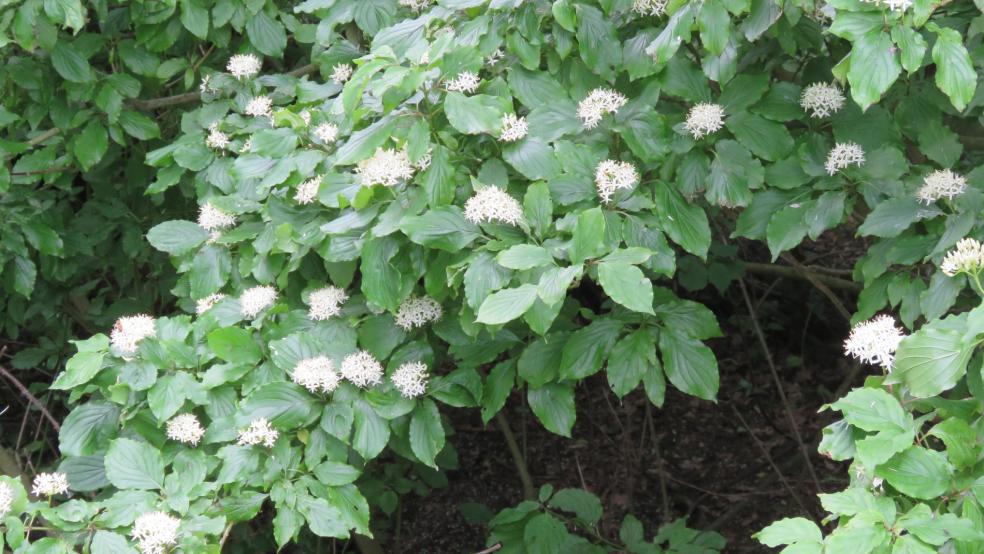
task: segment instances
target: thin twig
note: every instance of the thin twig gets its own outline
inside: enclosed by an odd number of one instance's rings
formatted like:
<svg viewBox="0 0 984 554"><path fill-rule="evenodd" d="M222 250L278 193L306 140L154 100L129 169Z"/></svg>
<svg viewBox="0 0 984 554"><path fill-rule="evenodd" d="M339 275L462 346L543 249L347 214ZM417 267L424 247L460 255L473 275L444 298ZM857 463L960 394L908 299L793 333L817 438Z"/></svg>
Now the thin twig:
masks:
<svg viewBox="0 0 984 554"><path fill-rule="evenodd" d="M525 460L520 450L519 446L506 418L501 410L495 416L496 422L503 434L511 454L522 484L523 492L523 496L525 500L532 500L536 498L536 494L534 485Z"/></svg>
<svg viewBox="0 0 984 554"><path fill-rule="evenodd" d="M60 432L60 425L47 409L44 404L39 401L17 378L4 367L0 365L0 374L14 385L15 388L32 404L39 408L42 414L50 423L56 432Z"/></svg>
<svg viewBox="0 0 984 554"><path fill-rule="evenodd" d="M830 300L839 313L845 320L850 321L851 314L836 295L828 288L826 284L821 278L822 276L810 272L803 266L790 254L785 253L780 256L788 262L808 280Z"/></svg>
<svg viewBox="0 0 984 554"><path fill-rule="evenodd" d="M729 405L736 416L762 452L784 486L806 515L810 513L793 489L779 468L774 461L766 448L757 437L754 432L737 409L733 405Z"/></svg>
<svg viewBox="0 0 984 554"><path fill-rule="evenodd" d="M43 132L31 139L26 142L31 147L38 145L60 133L60 129L56 127Z"/></svg>
<svg viewBox="0 0 984 554"><path fill-rule="evenodd" d="M663 510L663 522L669 522L671 518L669 500L667 492L665 464L662 456L659 441L659 437L656 435L650 402L646 402L646 408L645 415L651 435L651 439L653 444L653 450L656 457L659 480L661 498L661 502Z"/></svg>
<svg viewBox="0 0 984 554"><path fill-rule="evenodd" d="M39 175L62 172L68 170L73 169L73 166L58 166L44 169L27 171L21 172L11 172L10 176L22 176Z"/></svg>
<svg viewBox="0 0 984 554"><path fill-rule="evenodd" d="M798 267L792 267L775 264L742 261L741 264L746 271L754 273L775 275L779 276L803 279L822 283L828 287L846 290L857 293L861 291L864 287L859 283L839 278L832 275L827 275L813 271L803 266Z"/></svg>
<svg viewBox="0 0 984 554"><path fill-rule="evenodd" d="M144 100L139 99L135 99L130 102L130 105L138 109L148 111L185 104L195 103L200 101L201 96L197 90L192 92L184 93L170 96ZM288 75L298 77L312 73L318 70L317 64L308 64L289 72Z"/></svg>
<svg viewBox="0 0 984 554"><path fill-rule="evenodd" d="M477 554L490 554L499 550L503 547L501 543L497 543L491 547L487 548L476 553Z"/></svg>
<svg viewBox="0 0 984 554"><path fill-rule="evenodd" d="M773 378L775 385L780 397L790 426L807 466L818 492L823 492L807 449L795 420L790 404L787 398L770 351L764 335L758 322L757 314L747 290L743 279L739 279L738 282L746 305L750 315L753 327Z"/></svg>

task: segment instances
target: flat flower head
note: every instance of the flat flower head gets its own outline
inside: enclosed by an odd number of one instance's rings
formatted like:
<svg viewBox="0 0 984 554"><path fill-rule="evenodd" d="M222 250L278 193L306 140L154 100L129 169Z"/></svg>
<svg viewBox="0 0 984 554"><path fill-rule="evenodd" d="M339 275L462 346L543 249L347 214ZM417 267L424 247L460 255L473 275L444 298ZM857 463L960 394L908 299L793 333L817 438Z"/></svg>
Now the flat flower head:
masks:
<svg viewBox="0 0 984 554"><path fill-rule="evenodd" d="M945 274L951 277L961 273L973 275L979 274L984 267L984 245L972 238L964 238L957 243L956 248L948 252L945 256L940 266L941 271Z"/></svg>
<svg viewBox="0 0 984 554"><path fill-rule="evenodd" d="M298 185L293 198L297 203L304 205L312 203L316 197L321 184L322 178L321 176L317 176Z"/></svg>
<svg viewBox="0 0 984 554"><path fill-rule="evenodd" d="M428 378L427 367L423 362L409 362L401 365L394 371L391 377L391 381L393 385L401 394L404 398L415 398L423 395L426 391L426 386Z"/></svg>
<svg viewBox="0 0 984 554"><path fill-rule="evenodd" d="M331 123L326 122L318 125L313 132L314 136L323 143L327 144L335 142L338 136L339 130L337 126Z"/></svg>
<svg viewBox="0 0 984 554"><path fill-rule="evenodd" d="M614 114L627 102L627 98L621 94L611 89L599 88L591 91L584 99L579 102L577 115L582 121L582 125L586 128L590 129L597 126L605 114Z"/></svg>
<svg viewBox="0 0 984 554"><path fill-rule="evenodd" d="M351 78L353 71L352 65L347 64L336 64L333 68L331 79L335 84L341 85Z"/></svg>
<svg viewBox="0 0 984 554"><path fill-rule="evenodd" d="M261 312L274 304L277 298L277 292L275 288L271 286L257 286L248 289L243 292L240 298L241 312L244 317L250 318L254 318Z"/></svg>
<svg viewBox="0 0 984 554"><path fill-rule="evenodd" d="M227 64L227 71L238 79L250 78L256 75L260 72L262 66L262 62L260 58L252 54L240 54L231 56Z"/></svg>
<svg viewBox="0 0 984 554"><path fill-rule="evenodd" d="M383 375L383 369L381 365L372 354L364 350L348 355L343 359L340 370L343 377L359 388L365 388L371 385L376 385L380 383Z"/></svg>
<svg viewBox="0 0 984 554"><path fill-rule="evenodd" d="M399 4L402 6L407 7L414 11L419 11L429 6L432 0L399 0Z"/></svg>
<svg viewBox="0 0 984 554"><path fill-rule="evenodd" d="M487 223L503 223L511 225L518 225L523 220L523 211L518 201L503 190L495 186L486 186L475 193L465 204L465 217L474 224Z"/></svg>
<svg viewBox="0 0 984 554"><path fill-rule="evenodd" d="M332 360L325 356L316 356L298 362L291 374L292 381L313 393L331 393L337 388L341 378L335 370Z"/></svg>
<svg viewBox="0 0 984 554"><path fill-rule="evenodd" d="M347 301L348 297L345 291L339 287L331 286L327 286L310 293L308 300L309 308L308 317L315 321L324 321L340 314L343 304Z"/></svg>
<svg viewBox="0 0 984 554"><path fill-rule="evenodd" d="M395 186L402 181L412 179L415 169L405 150L401 150L377 148L372 157L359 162L355 170L362 185L369 186L377 184L389 187Z"/></svg>
<svg viewBox="0 0 984 554"><path fill-rule="evenodd" d="M217 231L235 225L236 221L235 217L213 206L210 202L207 201L199 207L198 225L207 231Z"/></svg>
<svg viewBox="0 0 984 554"><path fill-rule="evenodd" d="M414 328L419 328L424 326L429 323L437 321L441 318L443 313L441 305L436 301L429 297L411 297L407 299L400 305L395 318L397 325L408 331Z"/></svg>
<svg viewBox="0 0 984 554"><path fill-rule="evenodd" d="M825 164L825 168L828 174L832 176L838 172L852 165L859 167L865 163L865 153L861 147L855 143L851 142L846 143L836 143L833 149L829 152Z"/></svg>
<svg viewBox="0 0 984 554"><path fill-rule="evenodd" d="M166 427L166 434L169 439L186 444L197 445L205 433L204 429L195 415L190 413L186 413L174 417L167 422Z"/></svg>
<svg viewBox="0 0 984 554"><path fill-rule="evenodd" d="M917 193L917 198L926 204L930 204L944 197L949 200L965 191L967 187L967 183L965 178L949 170L937 170L925 177L923 184Z"/></svg>
<svg viewBox="0 0 984 554"><path fill-rule="evenodd" d="M225 149L230 142L229 136L219 130L217 124L212 124L209 128L209 132L206 141L206 146L215 149Z"/></svg>
<svg viewBox="0 0 984 554"><path fill-rule="evenodd" d="M665 14L668 0L633 0L632 10L638 14L644 16L661 16Z"/></svg>
<svg viewBox="0 0 984 554"><path fill-rule="evenodd" d="M165 554L170 546L176 544L180 520L162 511L156 511L143 514L136 518L132 528L131 535L138 545L141 554Z"/></svg>
<svg viewBox="0 0 984 554"><path fill-rule="evenodd" d="M633 165L627 162L612 160L604 160L597 165L595 175L596 187L600 198L606 203L610 201L612 196L617 190L633 188L639 182L639 174Z"/></svg>
<svg viewBox="0 0 984 554"><path fill-rule="evenodd" d="M688 114L685 124L685 128L696 140L720 130L724 125L725 112L720 105L711 103L698 103L691 108Z"/></svg>
<svg viewBox="0 0 984 554"><path fill-rule="evenodd" d="M861 0L867 3L872 3L878 5L884 5L891 10L899 13L903 12L909 8L915 3L911 0Z"/></svg>
<svg viewBox="0 0 984 554"><path fill-rule="evenodd" d="M514 114L508 113L503 115L501 122L501 127L499 140L505 142L513 142L523 139L528 133L528 123L524 117L518 117Z"/></svg>
<svg viewBox="0 0 984 554"><path fill-rule="evenodd" d="M69 486L66 474L57 472L52 473L40 473L36 475L33 481L32 493L36 496L52 496L58 494L63 494L68 492Z"/></svg>
<svg viewBox="0 0 984 554"><path fill-rule="evenodd" d="M841 109L845 102L845 97L839 88L835 85L820 82L811 84L803 90L801 97L800 104L803 109L810 112L811 117L816 118L828 117Z"/></svg>
<svg viewBox="0 0 984 554"><path fill-rule="evenodd" d="M140 341L148 337L156 336L156 327L155 320L152 316L144 314L120 317L115 323L110 334L110 343L117 351L126 356L136 353Z"/></svg>
<svg viewBox="0 0 984 554"><path fill-rule="evenodd" d="M215 293L198 300L196 303L196 315L201 315L211 309L215 304L224 299L227 295L220 293Z"/></svg>
<svg viewBox="0 0 984 554"><path fill-rule="evenodd" d="M471 94L475 92L479 86L480 82L480 79L477 74L469 71L463 71L456 76L455 78L448 81L446 86L447 90Z"/></svg>
<svg viewBox="0 0 984 554"><path fill-rule="evenodd" d="M253 98L248 102L244 110L245 114L255 117L269 117L272 113L272 101L269 97L261 95Z"/></svg>
<svg viewBox="0 0 984 554"><path fill-rule="evenodd" d="M243 446L263 445L268 448L273 448L279 435L278 431L270 425L269 421L265 418L261 417L253 420L247 428L239 432L238 445Z"/></svg>
<svg viewBox="0 0 984 554"><path fill-rule="evenodd" d="M0 518L4 517L11 511L14 498L14 492L12 487L6 482L0 481Z"/></svg>
<svg viewBox="0 0 984 554"><path fill-rule="evenodd" d="M852 330L844 345L846 354L856 358L865 363L879 365L890 371L892 366L894 353L900 343L905 336L901 328L897 327L893 317L885 315L880 315L873 319L857 324Z"/></svg>

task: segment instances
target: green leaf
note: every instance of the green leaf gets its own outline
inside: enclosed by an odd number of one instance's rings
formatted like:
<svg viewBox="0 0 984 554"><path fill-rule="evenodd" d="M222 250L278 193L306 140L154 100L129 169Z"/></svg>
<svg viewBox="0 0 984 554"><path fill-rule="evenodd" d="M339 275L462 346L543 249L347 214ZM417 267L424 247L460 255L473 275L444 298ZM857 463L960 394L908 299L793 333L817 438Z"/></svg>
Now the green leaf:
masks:
<svg viewBox="0 0 984 554"><path fill-rule="evenodd" d="M483 390L481 405L481 414L483 422L487 424L495 414L499 412L505 404L514 387L516 380L516 365L511 359L495 365L490 371Z"/></svg>
<svg viewBox="0 0 984 554"><path fill-rule="evenodd" d="M753 536L756 540L765 545L773 548L783 545L789 545L801 543L815 543L819 547L823 539L821 531L815 523L804 518L798 517L783 519L775 522Z"/></svg>
<svg viewBox="0 0 984 554"><path fill-rule="evenodd" d="M653 290L651 281L646 278L638 267L620 262L601 261L598 265L599 280L602 287L612 300L634 311L650 314L654 314L652 305L653 301Z"/></svg>
<svg viewBox="0 0 984 554"><path fill-rule="evenodd" d="M605 359L614 345L622 329L622 323L616 320L600 318L573 333L565 345L561 356L560 377L565 380L580 380L599 371Z"/></svg>
<svg viewBox="0 0 984 554"><path fill-rule="evenodd" d="M896 352L892 372L887 382L901 382L907 386L911 395L917 398L927 398L935 396L954 387L966 371L966 367L973 352L973 347L965 343L961 332L949 329L938 329L926 327L903 339Z"/></svg>
<svg viewBox="0 0 984 554"><path fill-rule="evenodd" d="M14 288L17 293L26 298L30 297L34 289L37 276L37 268L32 260L23 256L15 256L12 262L12 275Z"/></svg>
<svg viewBox="0 0 984 554"><path fill-rule="evenodd" d="M251 43L262 53L268 56L279 58L286 47L287 37L283 25L269 16L262 10L252 16L247 18L246 33Z"/></svg>
<svg viewBox="0 0 984 554"><path fill-rule="evenodd" d="M561 545L566 545L573 538L568 532L563 522L548 513L540 513L530 519L523 530L523 552L530 554L553 554L563 550Z"/></svg>
<svg viewBox="0 0 984 554"><path fill-rule="evenodd" d="M318 405L315 399L304 389L292 383L280 382L275 382L260 386L241 403L239 422L244 428L251 421L261 417L267 419L275 427L282 429L292 429L303 425L314 419Z"/></svg>
<svg viewBox="0 0 984 554"><path fill-rule="evenodd" d="M104 441L115 433L118 428L120 411L118 407L107 402L93 401L76 407L65 419L59 432L59 448L62 455L77 456L88 456L104 449L106 445Z"/></svg>
<svg viewBox="0 0 984 554"><path fill-rule="evenodd" d="M595 525L599 522L603 512L602 504L598 497L583 489L578 489L568 488L557 491L548 501L548 505L554 508L575 514L582 521L590 525Z"/></svg>
<svg viewBox="0 0 984 554"><path fill-rule="evenodd" d="M869 388L860 388L852 391L847 395L831 405L832 409L842 412L849 424L866 431L907 431L913 428L912 416L906 412L896 398L884 390Z"/></svg>
<svg viewBox="0 0 984 554"><path fill-rule="evenodd" d="M209 13L207 8L201 4L201 0L181 0L181 13L180 17L182 25L190 32L198 38L204 40L207 38L209 25Z"/></svg>
<svg viewBox="0 0 984 554"><path fill-rule="evenodd" d="M498 97L480 94L468 96L458 92L449 92L444 103L444 110L450 124L459 131L466 134L497 133L501 125L501 120L505 111Z"/></svg>
<svg viewBox="0 0 984 554"><path fill-rule="evenodd" d="M864 110L879 100L897 79L901 71L895 48L889 35L881 30L874 30L864 34L854 42L850 60L850 68L847 75L853 99Z"/></svg>
<svg viewBox="0 0 984 554"><path fill-rule="evenodd" d="M624 337L616 343L609 358L607 369L608 382L615 394L620 398L624 396L636 388L645 375L649 372L661 372L652 335L643 330L638 330Z"/></svg>
<svg viewBox="0 0 984 554"><path fill-rule="evenodd" d="M704 259L710 246L711 238L710 227L704 210L700 207L689 203L675 190L665 183L659 182L655 184L655 195L656 211L659 218L661 229L677 244L692 254Z"/></svg>
<svg viewBox="0 0 984 554"><path fill-rule="evenodd" d="M147 234L147 239L155 249L175 255L185 253L201 245L208 237L208 232L194 222L179 220L162 222L150 229Z"/></svg>
<svg viewBox="0 0 984 554"><path fill-rule="evenodd" d="M68 81L75 83L85 83L93 80L93 76L90 65L86 58L72 44L62 41L58 41L51 53L51 61L52 65L58 74Z"/></svg>
<svg viewBox="0 0 984 554"><path fill-rule="evenodd" d="M957 110L963 111L974 96L977 85L977 75L970 56L963 43L961 34L956 29L942 28L933 22L926 27L937 34L937 40L932 50L932 57L936 65L935 81L939 89L946 93Z"/></svg>
<svg viewBox="0 0 984 554"><path fill-rule="evenodd" d="M160 136L160 130L155 120L137 112L132 110L123 110L119 119L119 123L128 134L139 140L151 140Z"/></svg>
<svg viewBox="0 0 984 554"><path fill-rule="evenodd" d="M951 463L958 468L966 468L975 464L980 453L981 447L977 440L977 433L966 421L954 417L950 417L935 426L930 430L929 434L938 438L945 444L948 458Z"/></svg>
<svg viewBox="0 0 984 554"><path fill-rule="evenodd" d="M574 393L572 385L551 383L539 388L530 388L527 397L531 409L547 430L565 437L569 437L576 417L574 402Z"/></svg>
<svg viewBox="0 0 984 554"><path fill-rule="evenodd" d="M678 330L663 328L660 333L659 342L665 373L670 382L681 391L706 400L715 400L719 384L719 379L717 361L712 351L700 341L680 334Z"/></svg>
<svg viewBox="0 0 984 554"><path fill-rule="evenodd" d="M733 133L740 143L757 156L768 161L776 161L791 153L794 145L794 140L784 125L747 112L738 112L727 118L726 127Z"/></svg>
<svg viewBox="0 0 984 554"><path fill-rule="evenodd" d="M91 554L137 554L136 550L129 546L125 537L117 533L101 530L97 530L93 536L90 547Z"/></svg>
<svg viewBox="0 0 984 554"><path fill-rule="evenodd" d="M915 498L928 500L937 498L949 490L951 471L948 465L944 454L918 446L913 446L895 455L889 460L875 469L875 475L884 479L893 487L905 495Z"/></svg>
<svg viewBox="0 0 984 554"><path fill-rule="evenodd" d="M773 261L777 259L781 253L794 247L800 243L807 234L808 229L803 220L808 210L801 204L796 204L783 207L771 215L766 230L766 238Z"/></svg>
<svg viewBox="0 0 984 554"><path fill-rule="evenodd" d="M466 219L462 213L461 209L456 206L447 206L430 210L419 216L405 216L400 223L400 230L409 237L412 242L433 248L454 252L460 251L481 236L478 227Z"/></svg>
<svg viewBox="0 0 984 554"><path fill-rule="evenodd" d="M609 249L605 242L605 216L600 207L596 207L584 211L578 214L577 220L573 233L573 237L569 250L570 261L574 264L579 264L590 258L596 258L608 253Z"/></svg>
<svg viewBox="0 0 984 554"><path fill-rule="evenodd" d="M537 286L530 284L525 284L515 288L505 289L488 296L479 308L476 322L492 325L505 324L523 315L533 304L537 297Z"/></svg>
<svg viewBox="0 0 984 554"><path fill-rule="evenodd" d="M150 444L125 438L120 438L111 442L105 457L106 478L118 489L136 489L140 490L157 489L162 489L164 482L164 463L160 452Z"/></svg>
<svg viewBox="0 0 984 554"><path fill-rule="evenodd" d="M542 139L534 136L530 136L503 149L503 158L519 172L530 180L551 179L560 172L561 166L554 153L554 149Z"/></svg>
<svg viewBox="0 0 984 554"><path fill-rule="evenodd" d="M731 19L724 5L718 0L705 0L701 6L697 21L702 43L706 49L715 55L720 55L725 49L732 31L731 24Z"/></svg>
<svg viewBox="0 0 984 554"><path fill-rule="evenodd" d="M313 472L320 482L329 486L340 486L352 483L361 475L361 470L347 464L331 461L326 461L314 468Z"/></svg>
<svg viewBox="0 0 984 554"><path fill-rule="evenodd" d="M436 405L432 400L425 398L417 406L412 413L409 431L410 445L413 452L421 462L437 470L435 458L445 446L445 432L440 420L440 414Z"/></svg>
<svg viewBox="0 0 984 554"><path fill-rule="evenodd" d="M208 334L208 344L210 349L220 358L230 363L246 365L252 365L258 363L261 357L261 351L250 331L237 327L227 327L214 330Z"/></svg>
<svg viewBox="0 0 984 554"><path fill-rule="evenodd" d="M910 75L920 68L924 59L928 46L925 40L919 32L909 26L903 25L897 25L892 27L891 32L891 37L900 50L901 56L901 64L908 73Z"/></svg>
<svg viewBox="0 0 984 554"><path fill-rule="evenodd" d="M69 359L66 363L65 369L51 385L51 389L62 390L68 390L88 382L101 370L105 354L105 352L91 351L80 351Z"/></svg>
<svg viewBox="0 0 984 554"><path fill-rule="evenodd" d="M386 420L379 416L369 405L362 401L358 401L354 407L354 432L352 438L352 446L365 460L371 460L380 454L388 442L390 435L390 430Z"/></svg>
<svg viewBox="0 0 984 554"><path fill-rule="evenodd" d="M553 258L547 250L543 247L529 244L519 244L500 252L496 257L497 262L504 267L512 269L524 270L542 266L548 266L553 264Z"/></svg>
<svg viewBox="0 0 984 554"><path fill-rule="evenodd" d="M601 11L594 7L578 3L575 7L577 19L577 30L578 50L586 65L594 72L609 80L614 76L613 66L619 66L622 61L622 47L617 35L615 26L610 18L606 17Z"/></svg>
<svg viewBox="0 0 984 554"><path fill-rule="evenodd" d="M353 133L345 143L339 147L336 153L335 165L350 165L369 157L391 136L395 121L388 117L384 117L365 128Z"/></svg>
<svg viewBox="0 0 984 554"><path fill-rule="evenodd" d="M73 142L73 151L83 169L87 170L96 165L102 158L105 154L108 148L108 142L107 133L105 127L97 121L90 121L79 135L77 139Z"/></svg>
<svg viewBox="0 0 984 554"><path fill-rule="evenodd" d="M925 209L915 197L905 197L903 198L892 198L879 203L867 217L864 222L858 229L859 235L868 235L886 238L898 236L914 222L920 218L921 212Z"/></svg>

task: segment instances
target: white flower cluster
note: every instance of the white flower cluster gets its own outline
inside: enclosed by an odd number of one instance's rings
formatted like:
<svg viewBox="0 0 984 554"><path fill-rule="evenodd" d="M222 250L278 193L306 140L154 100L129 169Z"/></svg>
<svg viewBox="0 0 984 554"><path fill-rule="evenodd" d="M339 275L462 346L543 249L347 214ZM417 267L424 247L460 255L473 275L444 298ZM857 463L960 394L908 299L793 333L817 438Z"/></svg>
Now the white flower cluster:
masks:
<svg viewBox="0 0 984 554"><path fill-rule="evenodd" d="M256 75L260 72L262 66L262 62L260 58L252 54L241 54L231 56L227 64L227 71L238 79L250 78Z"/></svg>
<svg viewBox="0 0 984 554"><path fill-rule="evenodd" d="M528 135L528 124L525 117L518 117L514 114L508 113L503 115L501 122L500 140L504 142L512 142L517 141Z"/></svg>
<svg viewBox="0 0 984 554"><path fill-rule="evenodd" d="M415 11L419 11L428 6L429 6L432 0L399 0L399 4L402 6L407 7Z"/></svg>
<svg viewBox="0 0 984 554"><path fill-rule="evenodd" d="M322 176L318 176L303 182L296 189L293 199L300 204L304 205L312 203L316 197L322 180Z"/></svg>
<svg viewBox="0 0 984 554"><path fill-rule="evenodd" d="M69 486L66 474L57 472L52 473L40 473L36 475L33 481L32 494L39 496L51 496L57 494L63 494L68 492Z"/></svg>
<svg viewBox="0 0 984 554"><path fill-rule="evenodd" d="M204 429L195 415L191 413L186 413L174 417L167 422L166 427L166 433L168 438L186 444L197 445L205 433Z"/></svg>
<svg viewBox="0 0 984 554"><path fill-rule="evenodd" d="M431 298L426 296L422 297L415 297L411 296L400 305L395 318L397 325L407 331L416 328L422 327L429 323L437 321L442 317L443 313L442 307L438 302Z"/></svg>
<svg viewBox="0 0 984 554"><path fill-rule="evenodd" d="M614 114L627 102L627 98L621 94L611 89L598 88L591 91L578 105L577 115L582 121L584 127L590 129L596 127L605 114Z"/></svg>
<svg viewBox="0 0 984 554"><path fill-rule="evenodd" d="M244 317L255 318L260 312L274 304L277 298L277 292L275 288L271 286L255 286L244 291L240 298L241 312Z"/></svg>
<svg viewBox="0 0 984 554"><path fill-rule="evenodd" d="M960 273L965 273L973 275L977 275L984 267L984 246L978 241L972 238L964 238L958 242L955 249L948 252L945 256L940 266L941 271L945 274L952 277Z"/></svg>
<svg viewBox="0 0 984 554"><path fill-rule="evenodd" d="M207 147L217 149L225 149L228 145L230 141L229 136L218 129L218 123L214 123L208 127L209 132L205 142Z"/></svg>
<svg viewBox="0 0 984 554"><path fill-rule="evenodd" d="M316 321L324 321L341 313L342 304L349 298L343 289L333 286L326 286L311 293L308 300L309 306L309 318Z"/></svg>
<svg viewBox="0 0 984 554"><path fill-rule="evenodd" d="M723 126L725 113L723 107L717 104L703 102L695 105L689 111L685 124L685 128L696 140L720 130Z"/></svg>
<svg viewBox="0 0 984 554"><path fill-rule="evenodd" d="M291 375L292 381L313 393L331 393L339 386L340 376L336 373L332 360L326 356L320 355L312 358L308 358L298 362Z"/></svg>
<svg viewBox="0 0 984 554"><path fill-rule="evenodd" d="M595 179L597 191L602 201L606 203L610 201L612 196L617 190L624 189L630 189L638 183L639 179L639 175L635 167L630 163L608 159L600 162L596 168Z"/></svg>
<svg viewBox="0 0 984 554"><path fill-rule="evenodd" d="M500 61L504 58L504 54L501 48L498 48L490 54L486 59L485 62L488 67L494 66Z"/></svg>
<svg viewBox="0 0 984 554"><path fill-rule="evenodd" d="M250 151L252 146L252 136L249 136L243 143L239 150L239 153L244 153Z"/></svg>
<svg viewBox="0 0 984 554"><path fill-rule="evenodd" d="M414 166L419 171L424 171L429 167L432 162L433 158L433 147L429 147L425 154L421 156Z"/></svg>
<svg viewBox="0 0 984 554"><path fill-rule="evenodd" d="M879 5L883 4L892 11L903 12L909 8L915 3L911 0L863 0L864 2Z"/></svg>
<svg viewBox="0 0 984 554"><path fill-rule="evenodd" d="M306 126L310 125L312 118L312 114L308 109L304 109L298 114Z"/></svg>
<svg viewBox="0 0 984 554"><path fill-rule="evenodd" d="M865 154L862 148L858 144L851 142L845 143L836 143L832 150L828 154L825 164L825 168L828 174L832 176L840 170L853 165L860 167L865 161Z"/></svg>
<svg viewBox="0 0 984 554"><path fill-rule="evenodd" d="M485 222L500 222L516 226L523 218L523 212L520 203L503 190L495 186L488 186L479 190L465 202L465 217L473 223L478 224Z"/></svg>
<svg viewBox="0 0 984 554"><path fill-rule="evenodd" d="M314 129L313 133L315 137L324 143L332 143L337 139L339 130L337 126L331 123L326 122L320 124Z"/></svg>
<svg viewBox="0 0 984 554"><path fill-rule="evenodd" d="M201 315L213 307L220 301L226 297L226 295L221 293L215 293L198 300L196 303L196 314Z"/></svg>
<svg viewBox="0 0 984 554"><path fill-rule="evenodd" d="M144 314L137 315L120 317L115 323L110 335L111 345L122 354L129 355L137 351L138 343L145 338L156 336L155 320L152 316Z"/></svg>
<svg viewBox="0 0 984 554"><path fill-rule="evenodd" d="M210 82L211 78L211 74L206 74L202 77L199 88L200 90L200 94L206 94L214 91L215 89L212 88Z"/></svg>
<svg viewBox="0 0 984 554"><path fill-rule="evenodd" d="M400 392L403 397L410 399L418 397L425 393L428 376L427 373L427 366L421 362L409 362L401 365L394 371L391 377L391 381L394 387Z"/></svg>
<svg viewBox="0 0 984 554"><path fill-rule="evenodd" d="M362 350L347 356L343 359L340 370L343 377L356 386L362 388L372 385L380 384L383 373L383 368L373 355L366 351Z"/></svg>
<svg viewBox="0 0 984 554"><path fill-rule="evenodd" d="M242 446L251 446L261 444L271 449L279 436L279 432L271 426L267 419L262 417L253 420L247 428L239 432L238 444Z"/></svg>
<svg viewBox="0 0 984 554"><path fill-rule="evenodd" d="M801 107L806 111L810 111L813 118L818 118L827 117L835 113L841 109L845 102L845 98L840 89L836 85L819 82L810 85L803 90L800 101Z"/></svg>
<svg viewBox="0 0 984 554"><path fill-rule="evenodd" d="M4 517L11 511L14 493L12 488L7 482L0 482L0 518Z"/></svg>
<svg viewBox="0 0 984 554"><path fill-rule="evenodd" d="M210 202L206 202L200 206L198 221L198 225L207 231L217 231L235 225L236 221L235 217L222 211L215 207Z"/></svg>
<svg viewBox="0 0 984 554"><path fill-rule="evenodd" d="M176 543L180 520L171 516L163 511L157 511L141 514L134 522L131 535L138 543L138 547L142 554L165 554L169 546Z"/></svg>
<svg viewBox="0 0 984 554"><path fill-rule="evenodd" d="M634 0L632 10L639 14L645 16L660 16L665 14L668 0Z"/></svg>
<svg viewBox="0 0 984 554"><path fill-rule="evenodd" d="M857 324L852 330L844 345L845 353L867 363L880 365L887 370L891 370L895 350L905 336L901 328L896 327L896 323L893 317L886 315L880 315L870 320Z"/></svg>
<svg viewBox="0 0 984 554"><path fill-rule="evenodd" d="M405 150L401 150L377 148L372 157L359 162L355 170L358 175L362 185L367 186L378 184L385 186L394 186L403 180L407 180L413 177L414 169Z"/></svg>
<svg viewBox="0 0 984 554"><path fill-rule="evenodd" d="M478 75L469 71L462 71L454 78L448 81L446 85L447 90L465 93L472 93L476 91L480 83L480 79Z"/></svg>
<svg viewBox="0 0 984 554"><path fill-rule="evenodd" d="M949 170L937 170L925 177L923 184L917 193L917 198L921 201L929 204L942 198L952 199L953 197L962 193L966 190L967 184L965 178Z"/></svg>
<svg viewBox="0 0 984 554"><path fill-rule="evenodd" d="M252 98L247 104L244 110L246 114L255 117L269 117L272 113L272 101L268 96L263 95Z"/></svg>
<svg viewBox="0 0 984 554"><path fill-rule="evenodd" d="M336 84L341 85L350 79L353 73L353 69L351 65L347 64L337 64L334 66L330 79Z"/></svg>

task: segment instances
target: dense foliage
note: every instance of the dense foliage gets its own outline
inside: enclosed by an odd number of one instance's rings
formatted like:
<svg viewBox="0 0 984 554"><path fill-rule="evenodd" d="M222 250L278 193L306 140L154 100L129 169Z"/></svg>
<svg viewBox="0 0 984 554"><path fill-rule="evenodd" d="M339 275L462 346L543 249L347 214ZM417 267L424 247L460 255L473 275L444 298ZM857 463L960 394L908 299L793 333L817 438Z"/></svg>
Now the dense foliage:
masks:
<svg viewBox="0 0 984 554"><path fill-rule="evenodd" d="M984 479L978 436L984 402L979 345L984 248L959 239L982 236L981 104L977 73L984 19L971 1L646 0L307 0L297 4L267 0L28 0L0 3L3 164L0 175L5 332L47 337L14 359L18 368L56 362L77 324L90 334L51 385L73 407L61 426L59 446L71 500L59 484L43 483L36 502L13 477L0 484L6 542L15 552L109 552L218 551L234 526L272 506L271 536L280 547L304 537L370 537L410 485L432 484L457 463L447 409L477 409L488 423L518 390L545 429L569 437L576 417L575 387L602 370L617 397L641 387L655 407L663 405L667 385L709 402L719 393L718 361L706 342L722 334L711 310L673 292L702 279L723 288L739 273L717 270L731 240L761 240L774 257L839 225L868 239L853 276L862 286L855 323L895 310L909 336L884 317L854 331L847 351L885 370L829 407L845 418L828 428L820 450L835 460L852 460L850 489L821 497L836 524L827 535L805 518L781 520L757 535L763 543L793 552L977 552L984 538ZM516 552L582 551L688 552L720 550L721 538L671 523L647 541L637 518L626 516L617 543L597 532L601 504L586 491L548 489L490 520L490 542ZM43 519L47 534L24 530Z"/></svg>

